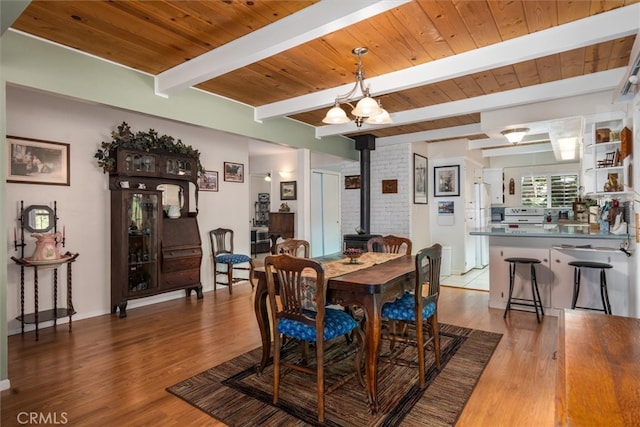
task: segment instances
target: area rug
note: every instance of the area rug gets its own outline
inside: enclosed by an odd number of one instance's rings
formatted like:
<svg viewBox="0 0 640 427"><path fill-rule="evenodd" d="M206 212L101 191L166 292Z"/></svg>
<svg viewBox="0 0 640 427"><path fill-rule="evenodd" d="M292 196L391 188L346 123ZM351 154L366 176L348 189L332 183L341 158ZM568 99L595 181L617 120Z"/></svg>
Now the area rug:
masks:
<svg viewBox="0 0 640 427"><path fill-rule="evenodd" d="M404 367L381 362L378 371L378 392L380 411L375 417L368 410L366 391L355 378L325 396L325 426L451 426L455 424L502 335L494 333L441 324L441 371L436 369L432 351L427 352L427 389L419 390L417 368ZM257 348L172 386L166 390L229 426L294 426L317 425L317 401L314 377L288 369L282 370L279 403L275 406L272 401L273 370L270 362L261 375L257 375L255 367L260 359L261 349ZM326 356L342 359L325 370L326 384L330 385L353 366L353 350L343 341L326 349ZM283 352L283 358L300 358L299 347L292 346ZM415 359L415 349L409 348L402 357ZM383 344L382 353L387 350Z"/></svg>

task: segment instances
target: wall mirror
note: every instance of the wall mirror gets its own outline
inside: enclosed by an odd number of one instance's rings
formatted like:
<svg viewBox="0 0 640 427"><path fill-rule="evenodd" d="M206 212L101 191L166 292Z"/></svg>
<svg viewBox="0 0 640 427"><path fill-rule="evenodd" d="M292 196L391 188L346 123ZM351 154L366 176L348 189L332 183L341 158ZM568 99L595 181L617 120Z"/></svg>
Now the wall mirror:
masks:
<svg viewBox="0 0 640 427"><path fill-rule="evenodd" d="M178 185L172 184L158 184L157 189L163 191L162 199L162 203L165 210L169 208L169 206L175 205L180 207L181 210L184 206L184 191L182 187Z"/></svg>
<svg viewBox="0 0 640 427"><path fill-rule="evenodd" d="M24 228L32 233L42 233L47 232L53 228L55 224L55 215L53 210L49 207L45 205L33 205L24 210L22 219Z"/></svg>

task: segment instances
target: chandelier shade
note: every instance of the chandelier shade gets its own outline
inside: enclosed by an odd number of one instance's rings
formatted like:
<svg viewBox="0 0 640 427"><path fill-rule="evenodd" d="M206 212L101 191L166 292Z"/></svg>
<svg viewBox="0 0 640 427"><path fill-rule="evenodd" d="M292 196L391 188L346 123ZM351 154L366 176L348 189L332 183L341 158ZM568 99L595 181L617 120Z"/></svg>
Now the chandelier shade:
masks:
<svg viewBox="0 0 640 427"><path fill-rule="evenodd" d="M339 124L348 123L350 120L345 111L338 105L333 106L327 113L325 117L322 121L327 124Z"/></svg>
<svg viewBox="0 0 640 427"><path fill-rule="evenodd" d="M334 105L326 114L322 122L328 124L343 124L351 121L344 110L340 105L345 104L352 108L351 113L355 118L354 121L359 128L363 123L372 124L387 124L393 122L387 111L382 108L380 102L371 97L369 89L365 84L364 79L364 72L362 66L362 56L368 52L367 47L356 47L351 52L358 57L358 67L355 75L356 81L354 87L346 94L337 96L335 100ZM362 97L358 100L356 94L359 88Z"/></svg>
<svg viewBox="0 0 640 427"><path fill-rule="evenodd" d="M382 112L379 106L377 101L370 97L366 96L358 101L355 108L352 111L352 115L359 117L369 117L378 115Z"/></svg>
<svg viewBox="0 0 640 427"><path fill-rule="evenodd" d="M513 129L506 129L501 132L502 136L503 134L511 144L515 145L522 141L525 135L529 132L529 128L515 128Z"/></svg>

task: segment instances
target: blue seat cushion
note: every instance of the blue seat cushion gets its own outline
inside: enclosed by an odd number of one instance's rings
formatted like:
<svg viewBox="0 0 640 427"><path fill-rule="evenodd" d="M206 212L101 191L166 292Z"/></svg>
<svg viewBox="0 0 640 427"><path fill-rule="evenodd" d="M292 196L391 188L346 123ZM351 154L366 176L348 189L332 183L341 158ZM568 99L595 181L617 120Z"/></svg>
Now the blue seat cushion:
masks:
<svg viewBox="0 0 640 427"><path fill-rule="evenodd" d="M400 298L393 302L385 303L382 309L382 317L393 320L408 321L415 321L415 298L413 294L406 293ZM430 298L423 298L423 308L422 313L423 319L426 319L434 314L436 310L436 303Z"/></svg>
<svg viewBox="0 0 640 427"><path fill-rule="evenodd" d="M325 320L323 337L325 341L345 334L359 326L352 316L343 310L329 309L325 309ZM307 325L294 320L283 318L278 322L278 332L290 337L296 338L302 340L316 342L316 330L315 326ZM310 317L315 318L316 312L304 309L304 313Z"/></svg>
<svg viewBox="0 0 640 427"><path fill-rule="evenodd" d="M216 256L216 262L218 263L233 264L246 263L251 261L250 256L241 254L224 254Z"/></svg>

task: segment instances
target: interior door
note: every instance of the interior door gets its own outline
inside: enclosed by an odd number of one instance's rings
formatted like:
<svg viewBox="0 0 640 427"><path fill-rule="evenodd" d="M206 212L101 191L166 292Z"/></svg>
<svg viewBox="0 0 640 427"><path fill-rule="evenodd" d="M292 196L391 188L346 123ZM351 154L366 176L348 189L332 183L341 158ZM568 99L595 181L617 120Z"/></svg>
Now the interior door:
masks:
<svg viewBox="0 0 640 427"><path fill-rule="evenodd" d="M313 171L311 179L311 256L313 257L340 252L342 247L341 240L341 227L340 220L341 216L340 207L340 174L333 172Z"/></svg>

